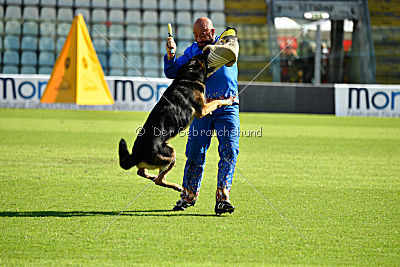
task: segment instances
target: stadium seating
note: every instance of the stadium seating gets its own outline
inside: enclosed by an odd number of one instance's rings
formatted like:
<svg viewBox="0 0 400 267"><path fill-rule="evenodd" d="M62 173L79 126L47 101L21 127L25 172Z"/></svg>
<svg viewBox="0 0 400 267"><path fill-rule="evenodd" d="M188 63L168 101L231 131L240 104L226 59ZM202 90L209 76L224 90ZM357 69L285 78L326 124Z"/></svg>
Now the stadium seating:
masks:
<svg viewBox="0 0 400 267"><path fill-rule="evenodd" d="M124 1L122 0L111 0L113 1L109 1L109 7L112 9L118 8L123 9L124 7Z"/></svg>
<svg viewBox="0 0 400 267"><path fill-rule="evenodd" d="M193 24L198 18L203 17L208 17L208 15L207 11L195 11L193 14Z"/></svg>
<svg viewBox="0 0 400 267"><path fill-rule="evenodd" d="M201 11L207 11L208 9L208 4L207 0L195 0L197 1L192 1L192 10Z"/></svg>
<svg viewBox="0 0 400 267"><path fill-rule="evenodd" d="M36 51L37 47L37 38L30 36L26 36L22 38L22 42L21 47L23 51Z"/></svg>
<svg viewBox="0 0 400 267"><path fill-rule="evenodd" d="M107 50L107 44L106 40L102 39L97 39L97 38L92 40L94 47L97 53L98 52L106 52Z"/></svg>
<svg viewBox="0 0 400 267"><path fill-rule="evenodd" d="M126 37L129 38L140 38L142 35L142 27L138 25L128 25L126 28Z"/></svg>
<svg viewBox="0 0 400 267"><path fill-rule="evenodd" d="M107 13L105 9L94 9L92 12L92 22L103 22L107 21Z"/></svg>
<svg viewBox="0 0 400 267"><path fill-rule="evenodd" d="M180 39L187 40L192 40L193 38L193 30L191 26L181 25L183 26L179 26L177 32L176 37Z"/></svg>
<svg viewBox="0 0 400 267"><path fill-rule="evenodd" d="M112 38L121 38L121 40L124 36L124 27L121 25L111 25L109 28L109 34L108 36Z"/></svg>
<svg viewBox="0 0 400 267"><path fill-rule="evenodd" d="M21 27L20 22L16 21L7 21L5 25L5 33L8 34L12 34L19 35L21 31Z"/></svg>
<svg viewBox="0 0 400 267"><path fill-rule="evenodd" d="M159 72L158 70L154 69L145 69L143 73L144 76L147 77L160 77Z"/></svg>
<svg viewBox="0 0 400 267"><path fill-rule="evenodd" d="M63 7L73 7L73 0L58 0L58 6Z"/></svg>
<svg viewBox="0 0 400 267"><path fill-rule="evenodd" d="M110 55L108 65L113 68L121 68L125 67L125 61L123 57L116 52Z"/></svg>
<svg viewBox="0 0 400 267"><path fill-rule="evenodd" d="M39 50L42 51L54 51L55 47L54 40L52 37L41 37L39 40Z"/></svg>
<svg viewBox="0 0 400 267"><path fill-rule="evenodd" d="M39 4L39 0L24 0L24 5L28 5L37 6Z"/></svg>
<svg viewBox="0 0 400 267"><path fill-rule="evenodd" d="M163 76L163 62L162 58L165 53L165 40L168 36L168 30L167 23L171 23L175 39L178 44L178 53L183 53L183 50L193 42L193 21L199 17L211 15L215 20L214 24L217 29L223 29L225 21L224 8L224 0L76 0L0 0L0 16L4 19L0 19L0 60L0 68L10 72L50 74L52 65L63 46L70 29L73 18L78 14L82 14L84 18L92 40L105 74L122 75L138 75L112 46L116 47L119 51L135 64L139 70L152 76Z"/></svg>
<svg viewBox="0 0 400 267"><path fill-rule="evenodd" d="M24 21L22 33L25 35L38 35L38 33L39 31L37 22L29 21L25 22Z"/></svg>
<svg viewBox="0 0 400 267"><path fill-rule="evenodd" d="M122 9L114 9L109 12L109 21L112 23L124 23L124 13Z"/></svg>
<svg viewBox="0 0 400 267"><path fill-rule="evenodd" d="M5 49L14 50L18 50L20 47L20 40L18 36L5 36L4 41L4 47Z"/></svg>
<svg viewBox="0 0 400 267"><path fill-rule="evenodd" d="M191 1L189 0L176 0L175 9L178 10L190 10L191 8Z"/></svg>
<svg viewBox="0 0 400 267"><path fill-rule="evenodd" d="M214 25L219 25L217 26L225 25L226 21L225 23L225 14L221 12L211 12L210 17L211 20L213 21Z"/></svg>
<svg viewBox="0 0 400 267"><path fill-rule="evenodd" d="M3 69L2 73L9 74L17 74L19 73L18 68L17 66L4 65L3 68Z"/></svg>
<svg viewBox="0 0 400 267"><path fill-rule="evenodd" d="M71 26L71 24L69 23L58 23L57 28L57 35L62 36L67 36L69 32L69 30Z"/></svg>
<svg viewBox="0 0 400 267"><path fill-rule="evenodd" d="M107 64L107 58L106 54L102 53L97 53L98 58L102 67L104 68L102 69L106 68Z"/></svg>
<svg viewBox="0 0 400 267"><path fill-rule="evenodd" d="M142 8L145 9L157 9L157 0L142 0Z"/></svg>
<svg viewBox="0 0 400 267"><path fill-rule="evenodd" d="M142 19L143 23L156 24L158 23L158 15L156 11L148 10L147 10L143 12L143 14Z"/></svg>
<svg viewBox="0 0 400 267"><path fill-rule="evenodd" d="M6 7L5 18L8 19L21 19L21 7L17 6L8 6Z"/></svg>
<svg viewBox="0 0 400 267"><path fill-rule="evenodd" d="M181 24L187 25L191 25L192 23L191 13L188 11L178 11L176 15L176 23L179 25L183 25Z"/></svg>
<svg viewBox="0 0 400 267"><path fill-rule="evenodd" d="M124 41L121 39L112 39L108 40L110 41L109 47L108 49L110 53L116 53L121 52L119 53L124 53L125 49Z"/></svg>
<svg viewBox="0 0 400 267"><path fill-rule="evenodd" d="M140 9L141 7L141 0L125 0L125 7L129 9Z"/></svg>
<svg viewBox="0 0 400 267"><path fill-rule="evenodd" d="M159 46L159 52L161 56L162 57L165 53L166 55L166 42L165 40L161 40L159 43L158 48Z"/></svg>
<svg viewBox="0 0 400 267"><path fill-rule="evenodd" d="M86 23L90 22L90 11L87 9L81 8L79 8L75 10L75 16L79 14L83 14L82 15L84 18Z"/></svg>
<svg viewBox="0 0 400 267"><path fill-rule="evenodd" d="M126 52L131 53L141 53L141 45L139 40L126 40Z"/></svg>
<svg viewBox="0 0 400 267"><path fill-rule="evenodd" d="M39 11L37 7L25 7L24 9L23 16L24 20L38 20L39 18Z"/></svg>
<svg viewBox="0 0 400 267"><path fill-rule="evenodd" d="M107 6L107 0L94 0L96 1L92 1L92 7L95 8L106 8Z"/></svg>
<svg viewBox="0 0 400 267"><path fill-rule="evenodd" d="M159 0L159 9L162 10L174 10L174 0Z"/></svg>
<svg viewBox="0 0 400 267"><path fill-rule="evenodd" d="M50 67L40 67L39 70L39 72L37 73L42 74L51 74L52 72L52 68Z"/></svg>
<svg viewBox="0 0 400 267"><path fill-rule="evenodd" d="M225 9L225 4L224 0L209 0L209 9L212 11L224 11Z"/></svg>
<svg viewBox="0 0 400 267"><path fill-rule="evenodd" d="M53 21L56 20L56 12L55 8L49 7L45 7L41 9L41 13L40 18L43 20L49 20Z"/></svg>
<svg viewBox="0 0 400 267"><path fill-rule="evenodd" d="M22 4L22 0L8 0L4 1L4 0L2 1L5 2L8 4L18 4L18 5Z"/></svg>
<svg viewBox="0 0 400 267"><path fill-rule="evenodd" d="M57 20L60 21L72 21L73 19L73 14L72 9L66 8L60 8L59 10L58 8Z"/></svg>
<svg viewBox="0 0 400 267"><path fill-rule="evenodd" d="M174 12L170 11L161 11L160 14L159 18L159 22L162 24L169 23L174 23L175 21L175 19Z"/></svg>
<svg viewBox="0 0 400 267"><path fill-rule="evenodd" d="M75 0L75 7L84 7L89 8L90 6L90 2L92 1L88 0Z"/></svg>
<svg viewBox="0 0 400 267"><path fill-rule="evenodd" d="M128 63L127 64L129 68L133 68L134 69L131 65L131 63L134 67L139 68L143 67L142 66L142 60L140 55L138 54L128 54L127 59L130 62Z"/></svg>
<svg viewBox="0 0 400 267"><path fill-rule="evenodd" d="M23 74L36 74L37 72L36 68L32 66L22 66L21 69L20 73Z"/></svg>
<svg viewBox="0 0 400 267"><path fill-rule="evenodd" d="M92 25L91 34L92 38L95 37L101 38L109 36L108 35L108 27L107 27L103 24L94 24Z"/></svg>
<svg viewBox="0 0 400 267"><path fill-rule="evenodd" d="M43 36L55 36L56 30L56 25L54 23L46 22L42 22L40 25L40 34Z"/></svg>
<svg viewBox="0 0 400 267"><path fill-rule="evenodd" d="M109 74L111 76L124 76L125 74L125 72L123 68L111 68Z"/></svg>
<svg viewBox="0 0 400 267"><path fill-rule="evenodd" d="M35 52L23 52L21 56L21 63L23 66L30 65L36 65L37 63L37 56Z"/></svg>
<svg viewBox="0 0 400 267"><path fill-rule="evenodd" d="M157 69L159 66L159 60L160 60L158 56L150 55L145 55L143 61L143 67L146 69Z"/></svg>
<svg viewBox="0 0 400 267"><path fill-rule="evenodd" d="M6 64L18 65L19 63L19 57L18 52L14 51L5 51L3 54L3 63Z"/></svg>
<svg viewBox="0 0 400 267"><path fill-rule="evenodd" d="M157 41L153 40L144 40L143 42L143 46L142 51L146 54L158 54L159 49L158 48Z"/></svg>
<svg viewBox="0 0 400 267"><path fill-rule="evenodd" d="M39 65L42 66L50 66L54 65L55 60L54 55L54 53L45 52L41 52L39 55Z"/></svg>
<svg viewBox="0 0 400 267"><path fill-rule="evenodd" d="M41 5L44 6L56 6L56 0L41 0Z"/></svg>
<svg viewBox="0 0 400 267"><path fill-rule="evenodd" d="M145 38L157 38L158 36L158 27L154 25L145 25L143 28L142 36Z"/></svg>
<svg viewBox="0 0 400 267"><path fill-rule="evenodd" d="M61 51L61 50L63 46L65 41L65 37L59 37L57 40L56 45L56 49L57 51Z"/></svg>
<svg viewBox="0 0 400 267"><path fill-rule="evenodd" d="M128 10L126 13L126 18L125 22L128 24L140 24L142 22L141 17L141 12L137 10Z"/></svg>

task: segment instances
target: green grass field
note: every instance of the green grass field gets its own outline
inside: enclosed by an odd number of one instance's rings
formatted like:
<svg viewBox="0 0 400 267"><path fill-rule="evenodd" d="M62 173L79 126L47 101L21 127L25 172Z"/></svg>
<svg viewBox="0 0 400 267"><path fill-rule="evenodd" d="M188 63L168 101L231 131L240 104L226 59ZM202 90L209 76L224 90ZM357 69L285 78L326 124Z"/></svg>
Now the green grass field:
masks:
<svg viewBox="0 0 400 267"><path fill-rule="evenodd" d="M242 137L240 143L240 152L231 195L236 210L232 215L214 216L217 165L218 161L217 141L214 137L208 154L205 173L199 199L196 206L183 212L171 212L172 207L180 195L173 190L152 185L100 236L95 238L127 204L147 185L149 181L136 176L136 168L128 172L119 168L117 160L117 146L121 137L127 138L130 148L136 135L134 130L145 121L147 113L0 109L0 265L40 264L53 265L63 264L168 265L277 265L381 265L392 266L400 264L400 119L380 118L339 118L331 116L241 113L241 130L262 130L262 137ZM178 137L171 141L177 152L177 163L167 179L181 184L185 158L186 137ZM303 238L240 176L239 172L261 192L306 237Z"/></svg>

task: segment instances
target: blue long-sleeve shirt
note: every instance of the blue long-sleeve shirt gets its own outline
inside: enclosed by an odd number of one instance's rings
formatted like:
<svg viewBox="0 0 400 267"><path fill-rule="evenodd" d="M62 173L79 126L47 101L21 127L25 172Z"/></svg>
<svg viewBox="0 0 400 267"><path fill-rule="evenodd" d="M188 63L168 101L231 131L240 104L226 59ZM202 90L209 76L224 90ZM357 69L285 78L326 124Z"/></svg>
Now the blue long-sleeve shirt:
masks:
<svg viewBox="0 0 400 267"><path fill-rule="evenodd" d="M233 103L236 104L239 102L238 93L237 79L238 75L237 62L231 67L224 66L220 68L208 78L205 83L206 87L206 92L205 94L207 102L217 99L226 99L231 97L235 97ZM169 60L168 61L167 54L164 57L164 72L166 77L173 79L176 77L178 69L187 62L193 57L197 55L202 53L202 49L199 49L196 41L192 45L185 50L183 55L178 58L177 59L175 55L173 59ZM218 41L219 37L218 36L214 42Z"/></svg>

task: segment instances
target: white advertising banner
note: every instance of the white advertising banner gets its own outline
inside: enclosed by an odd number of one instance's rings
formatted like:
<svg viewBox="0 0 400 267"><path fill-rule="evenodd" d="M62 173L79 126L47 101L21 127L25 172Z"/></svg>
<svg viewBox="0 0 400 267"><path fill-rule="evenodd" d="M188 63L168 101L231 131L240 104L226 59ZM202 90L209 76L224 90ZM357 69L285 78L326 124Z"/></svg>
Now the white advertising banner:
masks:
<svg viewBox="0 0 400 267"><path fill-rule="evenodd" d="M121 110L144 111L150 111L158 101L167 87L171 84L172 80L164 78L159 78L125 77L120 77L114 76L106 77L106 81L108 85L114 100L114 105L110 106L79 106L75 104L41 104L40 99L46 87L50 75L20 75L16 74L10 75L4 74L0 74L0 107L9 108L49 108L78 109L100 109Z"/></svg>
<svg viewBox="0 0 400 267"><path fill-rule="evenodd" d="M400 117L400 85L377 85L355 84L335 84L335 110L336 116L358 116L381 117Z"/></svg>

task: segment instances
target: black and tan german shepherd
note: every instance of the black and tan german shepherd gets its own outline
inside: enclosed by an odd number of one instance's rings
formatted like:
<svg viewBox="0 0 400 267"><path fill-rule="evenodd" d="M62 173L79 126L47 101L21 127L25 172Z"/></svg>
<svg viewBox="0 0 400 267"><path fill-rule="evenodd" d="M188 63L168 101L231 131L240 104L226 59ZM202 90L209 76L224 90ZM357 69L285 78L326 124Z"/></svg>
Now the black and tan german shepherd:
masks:
<svg viewBox="0 0 400 267"><path fill-rule="evenodd" d="M207 77L208 70L207 65L207 54L204 53L194 57L181 67L178 72L177 76L150 113L145 123L141 129L133 145L132 154L129 153L126 142L122 138L119 144L119 161L120 165L123 169L128 170L134 166L138 168L137 174L145 178L153 180L157 185L172 188L178 191L182 191L182 187L178 184L172 183L166 181L166 175L173 167L175 163L175 151L168 141L189 125L194 117L200 118L205 116L221 106L232 104L232 99L218 100L206 103L205 96L205 81ZM152 175L147 172L148 169L159 169L159 175Z"/></svg>

